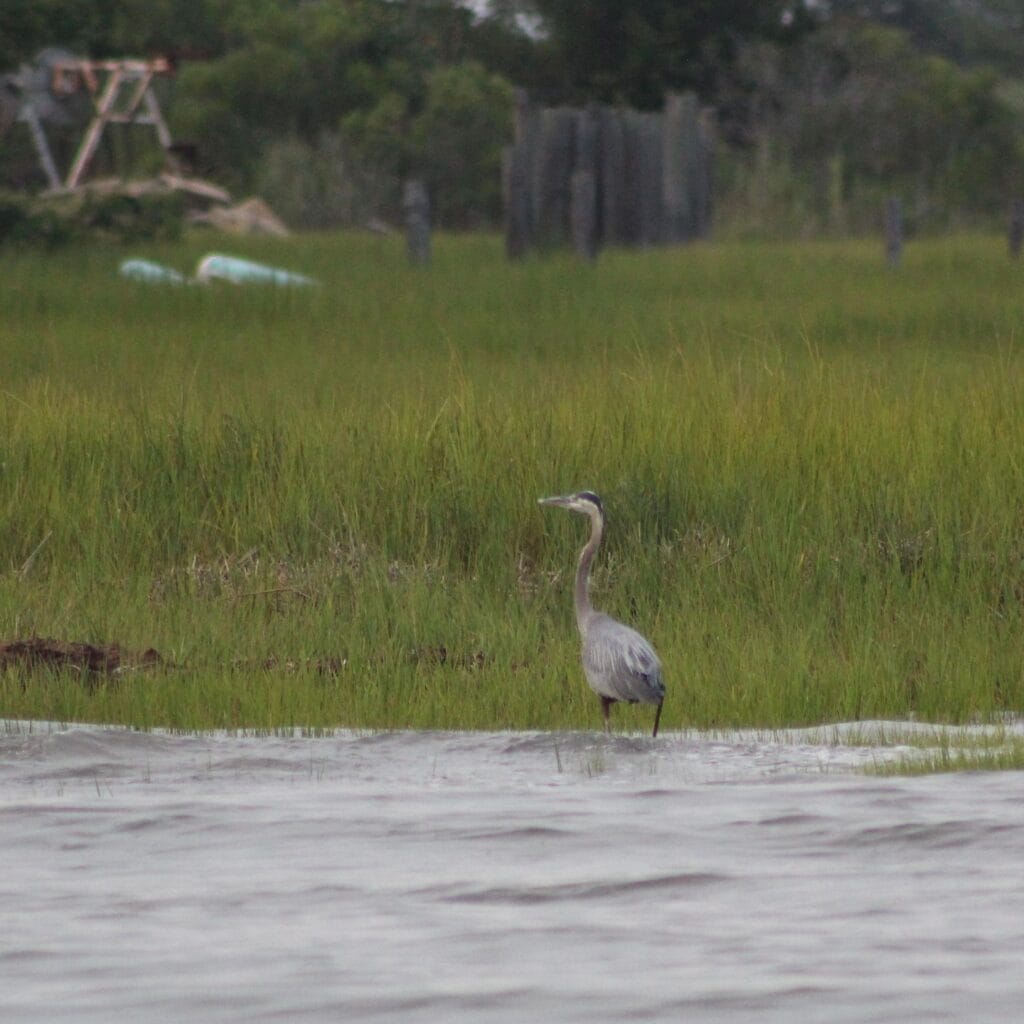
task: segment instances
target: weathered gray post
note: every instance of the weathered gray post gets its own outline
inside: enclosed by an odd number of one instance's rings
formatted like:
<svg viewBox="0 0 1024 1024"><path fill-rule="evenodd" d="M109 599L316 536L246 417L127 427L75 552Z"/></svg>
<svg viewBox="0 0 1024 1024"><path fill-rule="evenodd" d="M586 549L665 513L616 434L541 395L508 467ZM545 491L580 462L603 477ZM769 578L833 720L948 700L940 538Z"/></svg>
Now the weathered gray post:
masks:
<svg viewBox="0 0 1024 1024"><path fill-rule="evenodd" d="M1015 198L1011 205L1009 232L1009 252L1012 257L1019 257L1024 239L1024 198Z"/></svg>
<svg viewBox="0 0 1024 1024"><path fill-rule="evenodd" d="M539 207L535 193L538 140L539 114L531 103L527 91L518 87L514 95L514 144L503 152L502 168L505 209L506 252L508 259L522 258L535 243L535 215Z"/></svg>
<svg viewBox="0 0 1024 1024"><path fill-rule="evenodd" d="M597 256L596 189L593 171L579 169L572 174L570 183L571 195L570 205L571 221L571 233L573 249L580 258L591 263Z"/></svg>
<svg viewBox="0 0 1024 1024"><path fill-rule="evenodd" d="M640 195L640 246L647 247L656 245L664 241L665 212L663 198L663 145L662 116L656 113L642 113L638 115L640 129L640 160L639 173Z"/></svg>
<svg viewBox="0 0 1024 1024"><path fill-rule="evenodd" d="M643 130L642 115L633 109L624 109L621 116L622 134L621 141L623 149L622 160L622 176L620 186L620 214L618 243L628 246L639 245L642 241L643 144L642 134Z"/></svg>
<svg viewBox="0 0 1024 1024"><path fill-rule="evenodd" d="M590 106L577 113L575 120L574 168L570 180L570 233L572 245L577 255L585 261L594 261L600 245L598 196L599 176L598 144L599 140L599 124L596 107Z"/></svg>
<svg viewBox="0 0 1024 1024"><path fill-rule="evenodd" d="M513 126L515 142L520 142L525 139L529 130L532 114L532 109L528 92L522 88L515 88L514 93L514 117Z"/></svg>
<svg viewBox="0 0 1024 1024"><path fill-rule="evenodd" d="M573 168L573 155L575 127L575 112L572 108L560 107L543 109L539 117L531 188L533 203L532 222L535 227L534 241L542 247L560 246L568 243L570 226L570 180Z"/></svg>
<svg viewBox="0 0 1024 1024"><path fill-rule="evenodd" d="M696 218L696 232L698 238L706 238L711 234L713 203L715 144L715 136L713 115L708 112L702 112L698 117L699 173L695 190Z"/></svg>
<svg viewBox="0 0 1024 1024"><path fill-rule="evenodd" d="M625 134L622 111L605 107L600 110L599 146L600 200L602 245L619 245L626 241L624 185L625 181Z"/></svg>
<svg viewBox="0 0 1024 1024"><path fill-rule="evenodd" d="M506 254L509 259L518 259L525 255L530 245L530 150L528 141L524 139L503 150L503 178L505 209L505 228Z"/></svg>
<svg viewBox="0 0 1024 1024"><path fill-rule="evenodd" d="M902 203L900 199L892 196L887 202L885 208L885 228L886 250L888 265L892 268L898 267L901 259L903 243L903 218Z"/></svg>
<svg viewBox="0 0 1024 1024"><path fill-rule="evenodd" d="M696 234L699 215L697 207L701 157L696 96L692 93L668 95L663 116L662 197L665 212L664 239L670 243L681 243L687 241Z"/></svg>
<svg viewBox="0 0 1024 1024"><path fill-rule="evenodd" d="M403 209L406 231L408 256L411 263L417 266L429 265L431 257L429 201L425 183L420 179L407 179L404 184L403 195Z"/></svg>

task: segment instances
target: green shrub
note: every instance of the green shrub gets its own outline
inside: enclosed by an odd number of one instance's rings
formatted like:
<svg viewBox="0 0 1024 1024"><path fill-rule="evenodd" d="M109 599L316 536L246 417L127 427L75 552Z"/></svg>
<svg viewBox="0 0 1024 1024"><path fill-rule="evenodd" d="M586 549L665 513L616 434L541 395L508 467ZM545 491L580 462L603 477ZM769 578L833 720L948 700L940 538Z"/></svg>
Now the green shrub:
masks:
<svg viewBox="0 0 1024 1024"><path fill-rule="evenodd" d="M181 236L185 202L175 193L159 193L137 196L122 192L107 194L85 192L57 196L35 197L12 193L0 193L0 245L26 245L52 248L82 237L98 237L120 242L155 240L173 241Z"/></svg>

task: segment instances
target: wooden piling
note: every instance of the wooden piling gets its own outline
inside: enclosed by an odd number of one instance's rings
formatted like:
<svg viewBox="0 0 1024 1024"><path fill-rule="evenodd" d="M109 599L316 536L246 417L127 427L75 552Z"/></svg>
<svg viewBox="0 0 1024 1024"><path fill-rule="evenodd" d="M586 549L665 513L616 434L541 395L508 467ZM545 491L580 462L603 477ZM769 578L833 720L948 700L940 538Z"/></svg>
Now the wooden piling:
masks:
<svg viewBox="0 0 1024 1024"><path fill-rule="evenodd" d="M507 254L515 260L531 247L546 248L571 245L585 258L592 259L603 245L650 246L705 237L710 228L712 200L712 138L694 93L669 97L663 114L593 105L583 108L531 108L524 93L516 93L515 144L504 154L502 170Z"/></svg>
<svg viewBox="0 0 1024 1024"><path fill-rule="evenodd" d="M897 197L892 197L887 200L885 208L885 230L886 252L888 265L892 268L898 267L901 260L903 244L903 214L902 201Z"/></svg>
<svg viewBox="0 0 1024 1024"><path fill-rule="evenodd" d="M503 150L503 177L506 255L510 259L523 258L530 246L530 202L529 179L530 151L527 141L521 141Z"/></svg>
<svg viewBox="0 0 1024 1024"><path fill-rule="evenodd" d="M599 196L601 233L602 245L623 245L627 239L625 207L625 147L622 111L614 108L601 108L599 115L599 167L600 175Z"/></svg>
<svg viewBox="0 0 1024 1024"><path fill-rule="evenodd" d="M431 252L429 199L425 183L420 179L407 179L404 184L403 193L403 210L406 230L408 257L411 263L416 266L426 266L430 264Z"/></svg>
<svg viewBox="0 0 1024 1024"><path fill-rule="evenodd" d="M1024 239L1024 198L1015 198L1011 205L1008 242L1010 257L1019 257Z"/></svg>
<svg viewBox="0 0 1024 1024"><path fill-rule="evenodd" d="M698 158L694 151L697 144L695 117L695 97L692 106L688 101L689 97L672 93L666 98L662 132L662 199L665 211L664 236L668 243L673 244L687 241L693 233L693 214L692 201L694 167Z"/></svg>
<svg viewBox="0 0 1024 1024"><path fill-rule="evenodd" d="M596 259L597 253L596 190L594 173L588 170L576 170L571 177L571 233L573 249L583 261L592 262Z"/></svg>

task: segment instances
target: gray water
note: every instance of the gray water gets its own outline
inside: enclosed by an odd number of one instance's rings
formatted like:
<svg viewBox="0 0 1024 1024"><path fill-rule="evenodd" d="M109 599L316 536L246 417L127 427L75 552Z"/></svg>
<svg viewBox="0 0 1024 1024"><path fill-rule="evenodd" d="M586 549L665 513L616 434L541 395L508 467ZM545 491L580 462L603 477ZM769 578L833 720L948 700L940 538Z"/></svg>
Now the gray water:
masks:
<svg viewBox="0 0 1024 1024"><path fill-rule="evenodd" d="M326 738L143 734L111 729L0 723L0 1022L446 1022L753 1021L804 1022L1017 1021L1024 1017L1024 805L1021 775L1001 772L887 779L861 775L856 769L906 751L837 745L819 733L667 735L656 740L579 734L340 733Z"/></svg>

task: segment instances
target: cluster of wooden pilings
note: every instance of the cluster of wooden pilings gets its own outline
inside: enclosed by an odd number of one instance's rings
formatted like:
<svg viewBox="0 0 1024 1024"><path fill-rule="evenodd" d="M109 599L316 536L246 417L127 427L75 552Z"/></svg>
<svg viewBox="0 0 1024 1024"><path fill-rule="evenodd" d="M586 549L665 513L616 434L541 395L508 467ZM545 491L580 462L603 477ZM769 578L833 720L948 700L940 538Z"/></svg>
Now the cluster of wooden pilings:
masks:
<svg viewBox="0 0 1024 1024"><path fill-rule="evenodd" d="M519 258L530 250L571 245L581 257L592 260L604 245L640 247L687 242L708 236L712 217L712 132L693 92L668 96L662 113L605 106L534 108L522 92L517 101L516 142L505 151L504 186L506 245L509 258Z"/></svg>

